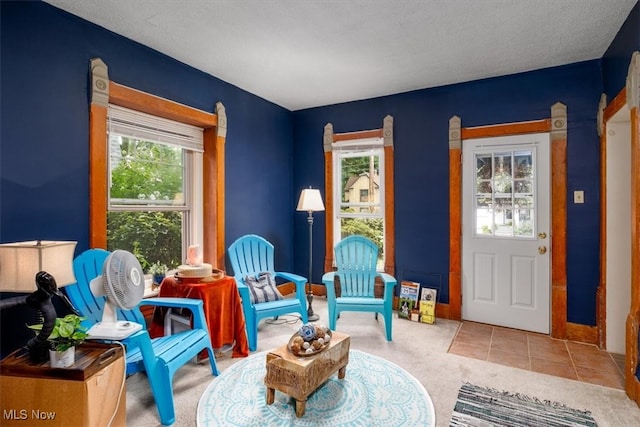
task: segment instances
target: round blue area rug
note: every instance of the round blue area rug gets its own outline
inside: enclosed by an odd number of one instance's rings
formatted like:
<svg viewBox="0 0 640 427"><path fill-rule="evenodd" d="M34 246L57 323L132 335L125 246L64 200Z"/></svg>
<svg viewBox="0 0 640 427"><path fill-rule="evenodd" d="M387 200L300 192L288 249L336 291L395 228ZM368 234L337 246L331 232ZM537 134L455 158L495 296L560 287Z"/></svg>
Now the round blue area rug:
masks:
<svg viewBox="0 0 640 427"><path fill-rule="evenodd" d="M228 368L207 387L199 402L197 412L197 425L202 427L225 426L342 426L383 427L396 426L436 426L434 407L430 397L425 389L414 377L398 366L381 358L356 350L350 350L345 379L337 379L337 373L308 398L305 415L298 419L295 414L295 401L287 395L276 390L274 404L266 405L266 389L264 384L266 352L258 353L240 361Z"/></svg>

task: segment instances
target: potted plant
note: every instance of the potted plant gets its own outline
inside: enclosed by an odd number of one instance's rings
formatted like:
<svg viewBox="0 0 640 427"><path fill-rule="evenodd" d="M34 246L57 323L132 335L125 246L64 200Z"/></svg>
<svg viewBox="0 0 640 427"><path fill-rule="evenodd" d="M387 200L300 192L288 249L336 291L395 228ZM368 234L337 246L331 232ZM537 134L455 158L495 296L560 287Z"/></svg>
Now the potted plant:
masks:
<svg viewBox="0 0 640 427"><path fill-rule="evenodd" d="M85 341L87 337L87 329L81 323L85 318L73 314L69 314L62 318L56 318L55 324L52 332L48 339L50 346L49 350L51 367L61 367L63 368L71 366L75 360L75 347ZM42 329L43 324L27 325L31 329L38 332Z"/></svg>
<svg viewBox="0 0 640 427"><path fill-rule="evenodd" d="M166 265L160 262L156 262L149 267L148 273L153 276L153 283L155 286L159 286L164 278L168 269Z"/></svg>

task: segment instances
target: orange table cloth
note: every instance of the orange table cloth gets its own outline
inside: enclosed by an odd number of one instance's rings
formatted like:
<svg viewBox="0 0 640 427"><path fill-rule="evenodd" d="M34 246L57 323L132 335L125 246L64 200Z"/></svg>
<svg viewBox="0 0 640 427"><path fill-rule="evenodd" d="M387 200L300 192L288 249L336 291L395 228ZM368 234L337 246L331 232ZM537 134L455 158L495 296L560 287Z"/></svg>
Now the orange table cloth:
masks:
<svg viewBox="0 0 640 427"><path fill-rule="evenodd" d="M233 344L232 357L247 357L249 353L244 317L240 297L234 277L225 276L221 279L213 281L201 281L192 279L186 280L167 277L162 281L158 297L176 297L200 299L204 302L204 311L210 334L213 349L220 349L227 345ZM151 338L164 336L164 315L166 308L156 307L149 331Z"/></svg>

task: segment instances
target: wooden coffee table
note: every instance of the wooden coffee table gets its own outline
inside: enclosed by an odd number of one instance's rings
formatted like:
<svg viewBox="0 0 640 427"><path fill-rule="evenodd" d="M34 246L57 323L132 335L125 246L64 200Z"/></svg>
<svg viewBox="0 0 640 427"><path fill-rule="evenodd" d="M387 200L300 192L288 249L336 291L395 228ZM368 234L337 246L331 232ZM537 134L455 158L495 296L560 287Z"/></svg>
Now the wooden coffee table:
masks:
<svg viewBox="0 0 640 427"><path fill-rule="evenodd" d="M307 357L299 357L290 352L286 344L269 352L266 357L266 373L264 381L267 388L266 399L267 405L273 404L276 389L296 399L296 417L302 417L305 412L307 398L333 375L337 370L339 379L344 379L349 356L350 339L349 335L333 331L332 338L328 347L318 354Z"/></svg>

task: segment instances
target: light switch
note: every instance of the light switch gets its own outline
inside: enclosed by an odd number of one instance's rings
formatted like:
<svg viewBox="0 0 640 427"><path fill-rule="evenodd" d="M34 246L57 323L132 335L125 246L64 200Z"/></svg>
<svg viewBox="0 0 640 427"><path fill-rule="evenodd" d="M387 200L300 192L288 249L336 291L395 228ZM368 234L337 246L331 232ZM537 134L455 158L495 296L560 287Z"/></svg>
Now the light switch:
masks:
<svg viewBox="0 0 640 427"><path fill-rule="evenodd" d="M584 191L580 190L578 191L574 191L574 203L576 204L580 204L584 203Z"/></svg>

